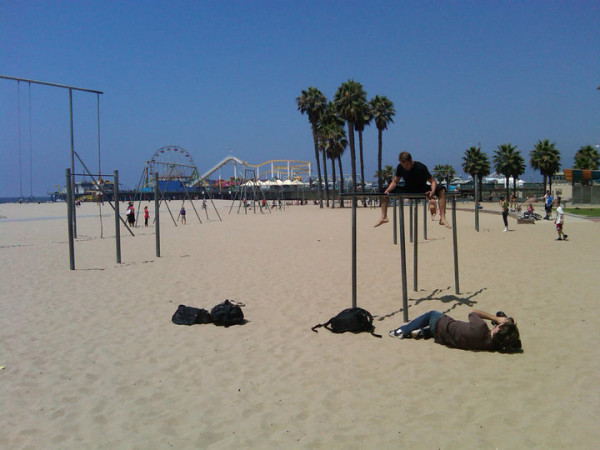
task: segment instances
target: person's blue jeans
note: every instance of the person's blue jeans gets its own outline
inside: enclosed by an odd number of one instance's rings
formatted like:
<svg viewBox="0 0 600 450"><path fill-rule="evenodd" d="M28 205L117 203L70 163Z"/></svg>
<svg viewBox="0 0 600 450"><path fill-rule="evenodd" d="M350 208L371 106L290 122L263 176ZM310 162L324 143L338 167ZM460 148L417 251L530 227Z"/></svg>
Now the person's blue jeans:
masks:
<svg viewBox="0 0 600 450"><path fill-rule="evenodd" d="M425 313L406 324L401 326L400 329L404 336L410 336L411 332L419 329L422 330L424 338L428 339L434 336L434 332L437 322L444 314L440 312L436 311L430 311Z"/></svg>

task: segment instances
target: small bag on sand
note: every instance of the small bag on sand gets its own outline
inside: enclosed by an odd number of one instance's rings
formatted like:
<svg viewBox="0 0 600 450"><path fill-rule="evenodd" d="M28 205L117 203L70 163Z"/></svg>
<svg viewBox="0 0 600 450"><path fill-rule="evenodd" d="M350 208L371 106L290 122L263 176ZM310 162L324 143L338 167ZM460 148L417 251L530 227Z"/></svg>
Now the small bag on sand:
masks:
<svg viewBox="0 0 600 450"><path fill-rule="evenodd" d="M244 304L232 302L228 299L224 302L213 307L210 313L212 320L215 325L228 327L232 325L243 324L244 322L244 315L241 307Z"/></svg>
<svg viewBox="0 0 600 450"><path fill-rule="evenodd" d="M335 333L354 332L352 333L368 332L376 337L381 338L381 335L374 333L373 318L371 314L366 310L357 307L343 310L337 315L325 323L316 325L310 329L315 332L317 332L316 328L323 327Z"/></svg>
<svg viewBox="0 0 600 450"><path fill-rule="evenodd" d="M172 318L172 322L179 325L186 325L190 326L196 324L212 323L211 314L205 309L201 309L187 306L183 305L179 305L177 311L173 314Z"/></svg>

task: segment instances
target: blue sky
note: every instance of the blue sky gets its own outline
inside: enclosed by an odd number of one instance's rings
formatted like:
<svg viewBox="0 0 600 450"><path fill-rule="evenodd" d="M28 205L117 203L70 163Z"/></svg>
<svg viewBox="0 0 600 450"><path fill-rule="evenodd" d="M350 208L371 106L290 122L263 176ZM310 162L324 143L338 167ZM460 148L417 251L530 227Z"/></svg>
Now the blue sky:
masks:
<svg viewBox="0 0 600 450"><path fill-rule="evenodd" d="M385 94L397 108L394 122L384 134L384 164L396 164L398 151L407 150L431 168L436 164L452 164L459 174L464 149L479 143L490 158L499 144L515 144L526 160L537 139L550 139L561 152L563 167L572 167L574 154L580 146L600 144L600 12L600 1L301 1L24 1L0 0L0 74L104 91L100 98L100 124L103 174L118 169L122 183L134 189L146 163L161 146L177 145L189 151L201 173L230 153L253 164L272 159L315 160L307 117L298 113L295 100L307 86L317 87L331 100L339 84L350 79L361 82L369 98ZM42 195L64 183L64 170L71 165L67 90L20 83L20 108L17 82L0 79L0 196ZM96 95L73 92L75 148L93 172L97 167ZM366 177L371 177L376 170L377 130L373 125L364 132ZM541 177L528 168L525 180L540 181ZM349 151L343 161L346 176L350 173Z"/></svg>

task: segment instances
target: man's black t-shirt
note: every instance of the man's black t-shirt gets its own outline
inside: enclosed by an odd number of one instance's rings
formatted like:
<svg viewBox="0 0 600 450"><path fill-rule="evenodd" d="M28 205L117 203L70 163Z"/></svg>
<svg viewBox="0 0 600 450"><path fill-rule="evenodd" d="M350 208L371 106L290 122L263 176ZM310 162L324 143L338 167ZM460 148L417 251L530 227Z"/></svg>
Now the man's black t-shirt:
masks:
<svg viewBox="0 0 600 450"><path fill-rule="evenodd" d="M413 167L410 171L404 169L401 164L398 164L395 175L404 179L404 187L400 187L400 192L413 193L424 193L431 190L431 186L426 183L432 176L425 165L415 160Z"/></svg>

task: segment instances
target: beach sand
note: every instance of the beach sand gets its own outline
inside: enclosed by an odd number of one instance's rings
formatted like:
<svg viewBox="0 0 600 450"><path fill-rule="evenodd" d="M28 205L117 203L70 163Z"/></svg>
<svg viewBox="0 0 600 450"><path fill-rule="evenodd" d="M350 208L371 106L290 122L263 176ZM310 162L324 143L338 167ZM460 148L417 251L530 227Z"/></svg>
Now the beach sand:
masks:
<svg viewBox="0 0 600 450"><path fill-rule="evenodd" d="M70 271L65 204L0 205L0 318L1 448L14 449L314 448L375 449L420 448L596 448L600 408L598 307L600 224L567 216L565 230L570 240L557 243L553 222L540 220L536 225L518 225L510 218L511 232L503 232L502 218L496 214L480 214L480 232L475 232L473 211L457 211L460 277L460 293L455 294L452 255L452 231L429 221L427 242L419 230L419 291L413 291L412 246L407 244L407 270L410 319L433 308L465 321L471 307L491 312L502 310L517 319L525 352L519 354L461 351L427 341L390 339L387 332L403 323L399 248L392 243L392 223L373 229L379 210L363 208L358 209L358 305L372 312L380 340L366 333L337 335L321 328L317 334L310 330L351 305L351 210L298 206L263 214L228 213L231 202L216 202L223 221L209 208L209 221L201 210L202 225L188 205L187 225L175 227L165 208L161 208L161 258L156 257L154 228L134 228L135 238L121 227L122 265L115 262L114 218L108 205L103 208L102 239L97 205L83 204L78 210L78 238L75 244L75 271ZM209 309L227 298L243 302L247 324L226 328L211 325L177 326L170 321L179 303ZM181 203L170 202L175 215ZM484 208L497 210L495 203Z"/></svg>

